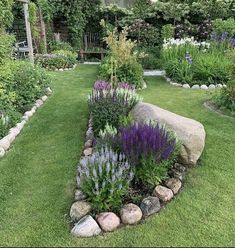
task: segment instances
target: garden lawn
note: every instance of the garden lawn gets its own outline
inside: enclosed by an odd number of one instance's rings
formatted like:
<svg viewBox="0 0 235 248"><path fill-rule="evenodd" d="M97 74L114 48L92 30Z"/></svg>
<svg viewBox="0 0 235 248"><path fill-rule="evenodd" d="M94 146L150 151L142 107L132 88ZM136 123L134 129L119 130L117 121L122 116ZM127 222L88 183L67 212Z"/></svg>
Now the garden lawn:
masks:
<svg viewBox="0 0 235 248"><path fill-rule="evenodd" d="M22 133L17 139L9 153L0 162L0 246L130 246L235 246L235 139L235 121L218 115L204 108L201 104L211 96L207 91L176 88L166 83L163 79L154 77L146 79L149 88L141 92L145 101L159 106L187 117L193 118L203 123L207 132L206 147L198 167L189 171L183 190L167 207L158 214L147 219L144 224L133 227L126 227L113 233L95 238L85 239L74 238L70 234L69 211L73 198L77 163L82 150L88 115L87 102L87 96L96 77L97 66L80 65L75 71L53 73L53 94L45 104L28 123Z"/></svg>

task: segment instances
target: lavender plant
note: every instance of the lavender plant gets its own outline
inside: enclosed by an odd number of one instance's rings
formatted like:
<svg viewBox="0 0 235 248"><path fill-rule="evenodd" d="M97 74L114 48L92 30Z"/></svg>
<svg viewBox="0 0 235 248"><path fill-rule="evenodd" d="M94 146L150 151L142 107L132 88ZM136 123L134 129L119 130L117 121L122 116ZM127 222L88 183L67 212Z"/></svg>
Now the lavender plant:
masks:
<svg viewBox="0 0 235 248"><path fill-rule="evenodd" d="M86 157L80 160L80 164L78 168L78 172L79 176L78 178L80 185L81 189L91 203L94 209L98 211L113 211L118 210L122 203L122 197L126 195L128 191L129 185L133 178L133 173L130 165L126 159L125 154L118 154L114 152L110 149L106 147L106 148L101 149L101 151L93 153L92 157Z"/></svg>
<svg viewBox="0 0 235 248"><path fill-rule="evenodd" d="M168 169L172 164L177 155L177 144L176 139L171 132L166 130L165 128L158 125L154 125L153 123L147 124L138 124L136 123L120 130L120 145L122 150L131 162L135 165L136 171L136 176L137 180L141 181L146 184L156 185L156 183L160 181L167 176Z"/></svg>
<svg viewBox="0 0 235 248"><path fill-rule="evenodd" d="M104 130L105 126L107 123L112 126L118 129L119 127L119 121L120 117L127 116L130 111L138 102L143 99L138 95L134 89L130 89L122 87L120 88L112 88L108 90L94 90L91 94L88 99L88 103L93 119L93 126L96 137L99 134L100 130Z"/></svg>

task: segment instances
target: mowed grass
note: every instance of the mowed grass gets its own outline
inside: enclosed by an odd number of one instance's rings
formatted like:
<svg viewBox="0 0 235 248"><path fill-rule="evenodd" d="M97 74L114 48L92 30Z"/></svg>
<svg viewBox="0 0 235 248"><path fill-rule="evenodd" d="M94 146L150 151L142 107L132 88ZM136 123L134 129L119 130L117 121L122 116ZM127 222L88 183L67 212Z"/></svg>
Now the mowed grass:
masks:
<svg viewBox="0 0 235 248"><path fill-rule="evenodd" d="M211 96L207 91L193 90L187 90L170 86L163 79L154 77L146 78L149 88L141 92L145 101L159 106L187 117L193 118L204 124L207 133L206 146L205 150L197 168L193 168L188 172L183 191L160 213L147 219L144 224L133 227L126 227L115 232L94 238L86 239L75 238L70 235L70 226L68 214L72 202L75 184L76 166L82 150L88 115L86 100L96 76L97 66L80 65L74 72L67 72L53 73L53 94L46 103L29 122L6 157L0 160L0 246L117 246L121 247L152 246L235 246L235 126L235 121L218 115L204 108L201 104Z"/></svg>

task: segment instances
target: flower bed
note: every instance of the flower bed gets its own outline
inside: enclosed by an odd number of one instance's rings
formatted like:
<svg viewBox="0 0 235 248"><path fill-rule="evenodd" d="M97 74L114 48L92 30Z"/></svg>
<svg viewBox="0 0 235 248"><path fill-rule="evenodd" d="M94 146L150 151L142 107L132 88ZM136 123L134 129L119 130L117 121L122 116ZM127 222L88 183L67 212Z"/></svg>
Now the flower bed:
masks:
<svg viewBox="0 0 235 248"><path fill-rule="evenodd" d="M78 166L77 183L77 188L75 194L75 201L70 210L70 216L74 225L71 231L74 236L88 237L100 234L102 232L110 232L123 225L132 225L137 224L150 215L158 212L180 192L187 167L178 162L180 143L176 138L174 133L157 123L151 122L147 123L143 122L135 122L129 113L137 103L142 100L135 91L134 87L124 83L120 83L114 87L107 82L99 81L95 83L93 91L88 100L89 107L91 114L86 135L85 148Z"/></svg>
<svg viewBox="0 0 235 248"><path fill-rule="evenodd" d="M71 70L75 68L77 60L76 61L77 56L76 54L70 51L63 50L59 50L57 51L53 51L52 54L37 55L35 58L35 63L46 69L51 70L58 71Z"/></svg>
<svg viewBox="0 0 235 248"><path fill-rule="evenodd" d="M172 80L176 83L183 85L183 84L187 84L187 88L194 86L193 88L199 88L202 84L204 89L210 86L214 89L213 85L226 85L229 80L229 58L227 52L228 50L223 49L224 47L222 41L218 44L213 41L203 42L196 42L192 36L192 38L176 39L171 39L165 40L163 47L162 54L163 62L163 66L166 71L166 75ZM233 48L233 42L231 48Z"/></svg>

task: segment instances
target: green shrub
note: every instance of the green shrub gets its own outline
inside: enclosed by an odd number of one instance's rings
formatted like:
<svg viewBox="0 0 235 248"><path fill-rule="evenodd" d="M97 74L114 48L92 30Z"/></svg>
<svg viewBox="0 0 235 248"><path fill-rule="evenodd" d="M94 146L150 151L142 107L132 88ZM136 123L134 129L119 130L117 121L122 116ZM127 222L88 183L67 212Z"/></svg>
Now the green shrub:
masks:
<svg viewBox="0 0 235 248"><path fill-rule="evenodd" d="M235 35L235 22L234 18L230 18L226 20L221 19L217 19L213 21L213 27L214 33L215 31L218 35L222 35L226 32L227 33L229 37L231 37Z"/></svg>
<svg viewBox="0 0 235 248"><path fill-rule="evenodd" d="M10 58L12 55L12 50L13 44L15 40L15 37L6 33L1 33L1 30L0 33L0 65L4 63L6 59Z"/></svg>
<svg viewBox="0 0 235 248"><path fill-rule="evenodd" d="M72 68L76 62L77 55L74 53L70 51L64 50L56 50L58 51L53 51L53 53L52 54L38 55L37 55L35 59L35 63L39 65L44 68L53 70L63 68Z"/></svg>
<svg viewBox="0 0 235 248"><path fill-rule="evenodd" d="M230 75L232 79L235 79L235 47L230 54L230 58L229 56L230 62Z"/></svg>
<svg viewBox="0 0 235 248"><path fill-rule="evenodd" d="M127 29L124 29L121 33L117 33L116 29L112 32L108 32L108 37L105 39L107 43L110 50L110 54L102 63L100 67L100 78L110 81L113 84L124 81L134 85L138 88L141 88L143 85L143 69L141 65L138 61L138 54L133 51L136 46L135 42L133 42L129 39L127 39Z"/></svg>
<svg viewBox="0 0 235 248"><path fill-rule="evenodd" d="M223 88L219 94L213 97L213 101L216 105L219 108L226 112L228 112L232 114L233 116L235 113L235 83L234 81L233 85L229 85L227 88Z"/></svg>
<svg viewBox="0 0 235 248"><path fill-rule="evenodd" d="M49 85L50 81L44 70L38 67L32 65L31 63L22 61L10 61L0 67L0 88L4 94L2 95L7 103L6 105L13 105L14 109L20 112L24 112L36 99L43 95L46 91L46 87Z"/></svg>
<svg viewBox="0 0 235 248"><path fill-rule="evenodd" d="M225 57L227 56L219 54L213 53L200 53L202 54L198 55L193 63L193 72L194 74L193 81L196 82L208 84L212 83L215 84L222 83L226 84L229 80L230 77L229 72L229 60Z"/></svg>
<svg viewBox="0 0 235 248"><path fill-rule="evenodd" d="M60 41L58 42L56 42L52 45L51 50L52 51L64 50L73 52L74 50L74 48L69 44L71 43Z"/></svg>

